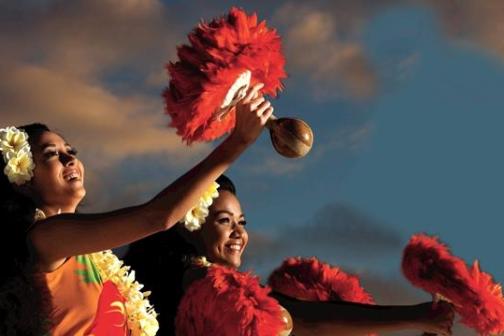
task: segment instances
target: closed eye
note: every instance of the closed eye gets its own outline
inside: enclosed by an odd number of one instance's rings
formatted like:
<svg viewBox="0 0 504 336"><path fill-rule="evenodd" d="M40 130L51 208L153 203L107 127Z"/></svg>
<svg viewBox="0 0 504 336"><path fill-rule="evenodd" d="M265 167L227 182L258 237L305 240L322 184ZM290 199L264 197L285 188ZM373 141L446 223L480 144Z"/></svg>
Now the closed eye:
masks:
<svg viewBox="0 0 504 336"><path fill-rule="evenodd" d="M77 149L73 148L69 148L67 151L68 154L74 156L76 156L78 153Z"/></svg>
<svg viewBox="0 0 504 336"><path fill-rule="evenodd" d="M51 151L47 151L43 154L46 159L49 159L53 157L59 157L60 153L59 151L55 150L49 150ZM66 150L66 154L75 157L78 153L78 152L75 148L71 147Z"/></svg>

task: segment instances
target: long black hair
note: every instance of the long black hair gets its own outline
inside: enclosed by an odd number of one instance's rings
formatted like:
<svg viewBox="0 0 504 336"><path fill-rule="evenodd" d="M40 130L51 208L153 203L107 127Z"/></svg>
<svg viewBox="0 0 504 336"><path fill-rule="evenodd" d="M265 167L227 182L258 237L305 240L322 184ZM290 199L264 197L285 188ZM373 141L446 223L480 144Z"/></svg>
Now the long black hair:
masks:
<svg viewBox="0 0 504 336"><path fill-rule="evenodd" d="M148 297L159 315L158 319L160 326L159 333L163 335L175 335L175 319L178 306L183 294L183 289L182 285L184 273L187 268L187 258L198 255L196 248L192 245L179 233L177 227L154 235L131 244L124 259L126 264L131 266L135 271L136 277L140 283L144 284L146 289L152 291L152 296ZM232 181L222 174L216 181L219 185L218 191L228 191L236 195L236 189Z"/></svg>
<svg viewBox="0 0 504 336"><path fill-rule="evenodd" d="M4 173L6 162L0 156L0 219L1 223L0 246L0 263L2 270L0 278L0 335L42 335L47 333L49 326L49 298L47 289L35 271L29 246L27 242L27 231L34 221L35 209L35 204L31 198L17 191ZM51 130L45 125L37 123L18 127L28 134L28 142L32 148L38 141L41 134Z"/></svg>

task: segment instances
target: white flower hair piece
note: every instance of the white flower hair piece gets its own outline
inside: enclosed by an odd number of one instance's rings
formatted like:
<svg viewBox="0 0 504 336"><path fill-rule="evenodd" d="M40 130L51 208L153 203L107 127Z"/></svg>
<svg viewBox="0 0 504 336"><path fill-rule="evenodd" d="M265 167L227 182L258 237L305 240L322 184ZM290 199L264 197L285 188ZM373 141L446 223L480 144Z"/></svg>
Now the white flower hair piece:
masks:
<svg viewBox="0 0 504 336"><path fill-rule="evenodd" d="M28 142L28 134L24 131L12 126L10 127L0 129L0 148L5 164L4 172L8 178L9 182L21 185L30 180L33 176L33 171L35 167L33 160L30 146Z"/></svg>
<svg viewBox="0 0 504 336"><path fill-rule="evenodd" d="M186 229L192 232L193 231L201 229L201 226L204 222L209 213L208 209L211 205L213 203L213 199L219 197L218 189L220 184L213 182L211 186L207 189L201 197L197 205L187 212L183 220L184 225Z"/></svg>

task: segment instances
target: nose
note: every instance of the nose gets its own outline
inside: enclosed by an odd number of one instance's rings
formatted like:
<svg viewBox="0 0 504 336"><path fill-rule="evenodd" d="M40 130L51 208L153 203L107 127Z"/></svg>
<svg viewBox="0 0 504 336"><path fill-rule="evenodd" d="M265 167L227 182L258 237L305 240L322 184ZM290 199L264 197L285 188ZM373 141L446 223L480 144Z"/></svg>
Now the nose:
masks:
<svg viewBox="0 0 504 336"><path fill-rule="evenodd" d="M75 164L75 157L66 153L60 153L59 156L60 162L65 166L71 166Z"/></svg>
<svg viewBox="0 0 504 336"><path fill-rule="evenodd" d="M241 238L242 235L244 231L244 227L241 225L235 222L234 221L232 228L231 235L230 233L230 238L234 238L236 239Z"/></svg>
<svg viewBox="0 0 504 336"><path fill-rule="evenodd" d="M237 239L241 238L241 233L237 230L235 229L231 232L230 237L230 238Z"/></svg>

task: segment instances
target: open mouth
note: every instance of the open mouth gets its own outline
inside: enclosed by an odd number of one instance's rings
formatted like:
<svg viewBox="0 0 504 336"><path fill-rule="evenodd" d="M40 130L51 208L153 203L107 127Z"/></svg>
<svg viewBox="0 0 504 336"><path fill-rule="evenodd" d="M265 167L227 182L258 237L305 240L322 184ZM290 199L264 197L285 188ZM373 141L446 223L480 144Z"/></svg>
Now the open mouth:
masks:
<svg viewBox="0 0 504 336"><path fill-rule="evenodd" d="M243 245L238 243L232 242L234 243L226 244L225 246L226 250L230 253L234 254L238 254L242 252Z"/></svg>
<svg viewBox="0 0 504 336"><path fill-rule="evenodd" d="M80 181L81 179L81 177L77 170L73 170L63 175L64 180L68 182Z"/></svg>

